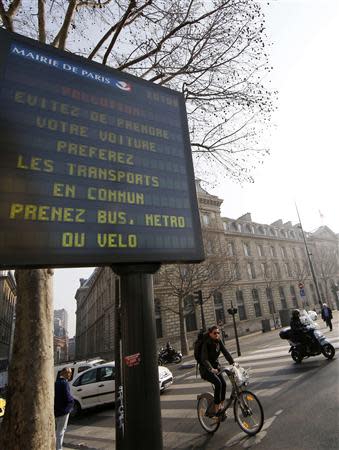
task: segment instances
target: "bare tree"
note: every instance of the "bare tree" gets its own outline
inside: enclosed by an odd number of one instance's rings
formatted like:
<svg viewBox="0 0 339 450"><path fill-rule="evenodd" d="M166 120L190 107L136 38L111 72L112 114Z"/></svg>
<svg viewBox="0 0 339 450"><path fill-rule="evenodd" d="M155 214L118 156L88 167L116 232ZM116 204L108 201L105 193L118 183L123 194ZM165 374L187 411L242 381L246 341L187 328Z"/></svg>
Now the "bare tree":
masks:
<svg viewBox="0 0 339 450"><path fill-rule="evenodd" d="M186 315L192 312L192 308L197 306L191 303L194 292L203 289L203 303L210 301L214 294L219 291L230 285L235 281L234 262L214 258L200 264L172 265L166 265L161 268L159 276L162 280L163 295L174 297L178 300L175 307L164 306L164 302L160 302L160 306L162 310L169 310L178 316L180 333L181 347L183 354L188 354L188 346L185 319ZM186 306L185 301L189 303Z"/></svg>
<svg viewBox="0 0 339 450"><path fill-rule="evenodd" d="M28 0L0 0L0 14L3 28L13 30L97 61L119 70L128 72L145 79L183 92L186 100L192 149L197 173L213 182L222 175L239 180L252 181L251 171L269 151L264 142L263 130L267 130L273 108L272 93L264 87L262 79L272 69L268 63L264 15L257 0L213 0L204 2L200 0L103 0L40 0L36 4Z"/></svg>
<svg viewBox="0 0 339 450"><path fill-rule="evenodd" d="M262 274L264 281L266 297L268 302L269 311L272 316L273 322L276 329L277 327L277 320L275 315L276 313L276 308L274 300L274 296L273 289L277 286L279 282L274 276L273 267L266 262L264 262L262 268Z"/></svg>
<svg viewBox="0 0 339 450"><path fill-rule="evenodd" d="M337 246L331 246L324 245L315 248L314 260L315 264L315 268L318 278L324 283L325 289L326 301L330 302L330 281L334 278L338 276L339 270L339 254Z"/></svg>
<svg viewBox="0 0 339 450"><path fill-rule="evenodd" d="M264 33L265 25L260 5L254 0L171 0L37 0L0 0L0 26L62 49L87 57L119 70L128 72L150 81L181 91L185 97L189 121L189 128L197 171L200 175L208 173L211 180L215 174L222 174L240 180L252 181L251 170L269 150L262 143L261 132L268 127L273 107L271 94L262 83L263 75L270 71ZM52 310L52 298L37 280L47 279L47 270L27 271L37 284L24 282L25 271L17 273L18 285L18 310L17 337L22 333L21 327L27 326L27 317L22 311L28 309L35 310L37 292L45 299L48 310ZM45 338L50 318L39 310L36 317L38 339L32 344L31 353L44 354L49 362L52 349ZM17 433L13 419L9 415L4 430L12 429L11 436ZM44 429L39 427L40 438L30 448L39 449L46 448L40 442ZM17 446L14 439L12 444L4 445L6 449L27 448L26 444ZM182 292L187 284L196 289L192 282L182 280ZM181 335L185 335L183 316L181 311ZM30 383L31 392L35 392L38 387L34 376L34 386ZM183 308L183 296L180 292L179 310ZM10 443L9 436L2 434L3 442ZM39 412L41 404L38 400L33 403ZM47 448L52 448L50 441L46 440ZM47 414L50 420L49 400ZM26 375L27 370L22 370L22 376Z"/></svg>

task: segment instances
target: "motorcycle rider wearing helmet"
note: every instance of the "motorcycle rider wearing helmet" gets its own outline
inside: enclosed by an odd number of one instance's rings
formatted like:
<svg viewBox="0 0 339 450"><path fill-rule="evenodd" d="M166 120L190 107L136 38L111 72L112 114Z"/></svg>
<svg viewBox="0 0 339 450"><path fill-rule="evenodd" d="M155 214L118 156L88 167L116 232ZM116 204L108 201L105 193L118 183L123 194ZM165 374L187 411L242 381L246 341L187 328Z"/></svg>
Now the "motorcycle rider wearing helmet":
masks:
<svg viewBox="0 0 339 450"><path fill-rule="evenodd" d="M306 345L310 344L311 339L312 340L311 336L308 335L308 331L304 324L301 322L300 317L300 313L299 309L296 309L292 311L292 315L290 323L290 326L292 331L300 342Z"/></svg>

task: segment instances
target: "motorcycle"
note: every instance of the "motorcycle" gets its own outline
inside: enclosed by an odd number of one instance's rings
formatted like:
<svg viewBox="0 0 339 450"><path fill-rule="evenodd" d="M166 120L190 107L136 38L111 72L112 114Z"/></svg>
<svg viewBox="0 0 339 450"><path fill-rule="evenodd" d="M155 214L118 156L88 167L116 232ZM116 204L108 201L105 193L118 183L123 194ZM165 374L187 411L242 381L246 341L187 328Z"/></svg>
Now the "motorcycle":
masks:
<svg viewBox="0 0 339 450"><path fill-rule="evenodd" d="M172 347L168 348L169 347L163 347L159 350L158 357L158 364L160 365L164 365L170 363L174 363L179 364L182 360L182 353L177 351Z"/></svg>
<svg viewBox="0 0 339 450"><path fill-rule="evenodd" d="M321 332L312 325L307 325L304 327L305 337L301 342L299 337L292 331L290 327L287 327L280 331L279 335L281 339L289 341L290 347L289 352L292 358L295 362L300 363L305 358L322 354L328 359L332 359L335 354L335 350L333 346Z"/></svg>

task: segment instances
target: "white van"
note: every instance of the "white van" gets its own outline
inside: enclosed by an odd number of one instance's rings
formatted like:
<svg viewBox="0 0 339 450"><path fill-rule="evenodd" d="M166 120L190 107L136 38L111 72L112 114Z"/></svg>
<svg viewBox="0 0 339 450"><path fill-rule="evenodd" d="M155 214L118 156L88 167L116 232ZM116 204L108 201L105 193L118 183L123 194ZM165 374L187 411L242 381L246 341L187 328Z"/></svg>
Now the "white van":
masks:
<svg viewBox="0 0 339 450"><path fill-rule="evenodd" d="M70 382L77 377L77 375L84 371L101 364L105 363L105 360L102 359L98 357L99 358L95 358L87 360L70 362L66 362L66 363L55 366L54 367L54 379L56 380L63 368L70 368L72 371L72 376L68 381Z"/></svg>

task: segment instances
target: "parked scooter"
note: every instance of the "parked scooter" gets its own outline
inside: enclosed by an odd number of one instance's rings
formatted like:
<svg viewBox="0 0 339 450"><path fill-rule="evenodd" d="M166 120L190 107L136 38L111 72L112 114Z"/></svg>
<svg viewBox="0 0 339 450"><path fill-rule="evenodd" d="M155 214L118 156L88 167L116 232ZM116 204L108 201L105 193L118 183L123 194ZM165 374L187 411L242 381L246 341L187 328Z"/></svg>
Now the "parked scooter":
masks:
<svg viewBox="0 0 339 450"><path fill-rule="evenodd" d="M166 347L162 347L159 351L158 358L158 364L160 365L164 365L170 363L180 363L182 360L182 353L178 351L177 351L171 346L169 342L166 345Z"/></svg>
<svg viewBox="0 0 339 450"><path fill-rule="evenodd" d="M300 363L305 358L322 354L328 359L332 359L335 354L335 350L333 346L321 332L312 325L306 325L304 328L305 337L301 340L291 329L291 327L287 327L280 331L279 335L281 339L288 340L290 345L289 353L291 353L291 357L295 362Z"/></svg>

